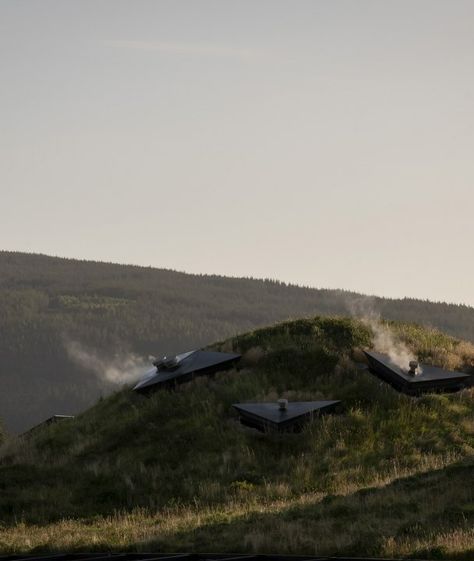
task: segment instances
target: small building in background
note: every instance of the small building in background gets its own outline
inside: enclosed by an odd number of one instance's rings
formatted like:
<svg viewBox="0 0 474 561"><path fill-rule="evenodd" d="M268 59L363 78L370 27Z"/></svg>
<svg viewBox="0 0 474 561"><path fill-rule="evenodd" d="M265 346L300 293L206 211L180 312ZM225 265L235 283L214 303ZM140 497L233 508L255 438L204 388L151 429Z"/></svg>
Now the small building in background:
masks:
<svg viewBox="0 0 474 561"><path fill-rule="evenodd" d="M422 364L419 366L416 360L409 361L405 368L400 367L387 355L370 351L364 351L369 364L369 371L381 379L387 382L397 390L409 395L419 395L426 392L448 392L457 391L474 384L474 376L465 373L453 371L448 371L434 366Z"/></svg>
<svg viewBox="0 0 474 561"><path fill-rule="evenodd" d="M75 417L71 415L58 415L54 415L50 417L26 431L20 436L28 436L40 429L44 427L64 421L74 419Z"/></svg>
<svg viewBox="0 0 474 561"><path fill-rule="evenodd" d="M280 431L300 431L304 424L321 415L331 413L335 411L341 403L341 401L321 401L299 402L289 402L285 398L274 402L252 403L241 403L233 404L233 406L239 414L240 422L244 425L263 431L273 430Z"/></svg>
<svg viewBox="0 0 474 561"><path fill-rule="evenodd" d="M222 371L233 368L241 358L240 354L200 350L195 350L170 357L165 357L154 362L154 368L147 373L134 387L132 390L143 393L147 393L165 387L170 388L193 379L198 376L210 375Z"/></svg>

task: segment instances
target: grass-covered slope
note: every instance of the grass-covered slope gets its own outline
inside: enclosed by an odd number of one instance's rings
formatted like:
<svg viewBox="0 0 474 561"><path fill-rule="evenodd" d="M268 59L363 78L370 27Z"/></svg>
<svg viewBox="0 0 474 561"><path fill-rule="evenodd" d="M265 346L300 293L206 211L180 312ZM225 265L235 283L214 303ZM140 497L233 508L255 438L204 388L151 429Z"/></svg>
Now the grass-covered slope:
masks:
<svg viewBox="0 0 474 561"><path fill-rule="evenodd" d="M217 349L242 351L241 369L193 381L174 392L160 391L148 399L125 389L104 400L75 420L43 429L28 439L9 442L4 448L0 468L0 547L3 551L101 549L287 552L291 553L399 555L466 560L474 558L474 391L412 398L400 394L356 366L357 349L374 344L371 329L354 320L317 318L280 324L215 345ZM283 395L291 399L343 399L344 413L318 419L296 435L264 435L240 426L231 410L231 403L248 400L275 400ZM391 324L391 329L423 360L465 369L472 368L473 347L436 331L411 325Z"/></svg>
<svg viewBox="0 0 474 561"><path fill-rule="evenodd" d="M370 297L338 290L310 289L273 281L208 275L191 275L168 270L58 258L39 255L0 251L0 414L7 430L20 433L54 414L74 414L88 408L102 395L108 395L118 388L114 381L122 381L123 366L157 353L171 354L184 351L279 321L317 315L345 315L375 312L390 320L412 321L436 327L454 336L474 341L474 308L410 299L395 300ZM81 354L70 351L75 348L81 349Z"/></svg>

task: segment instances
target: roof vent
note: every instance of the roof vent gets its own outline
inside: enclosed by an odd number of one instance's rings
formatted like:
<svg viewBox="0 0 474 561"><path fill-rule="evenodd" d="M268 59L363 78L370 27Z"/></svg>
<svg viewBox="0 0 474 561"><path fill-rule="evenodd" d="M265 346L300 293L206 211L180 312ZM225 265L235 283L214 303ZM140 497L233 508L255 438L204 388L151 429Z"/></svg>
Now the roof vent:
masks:
<svg viewBox="0 0 474 561"><path fill-rule="evenodd" d="M279 399L277 403L280 411L287 411L288 407L288 401L289 400L281 398L283 399Z"/></svg>
<svg viewBox="0 0 474 561"><path fill-rule="evenodd" d="M171 356L173 357L164 357L163 361L164 363L164 367L167 369L171 369L175 367L177 367L179 362L177 357L175 356Z"/></svg>
<svg viewBox="0 0 474 561"><path fill-rule="evenodd" d="M418 368L419 364L418 363L416 360L411 360L409 363L409 369L408 373L413 376L416 376L418 373Z"/></svg>
<svg viewBox="0 0 474 561"><path fill-rule="evenodd" d="M152 364L157 367L158 370L163 369L167 370L171 370L175 368L179 365L179 360L177 356L173 356L169 357L165 356L163 358L155 360Z"/></svg>

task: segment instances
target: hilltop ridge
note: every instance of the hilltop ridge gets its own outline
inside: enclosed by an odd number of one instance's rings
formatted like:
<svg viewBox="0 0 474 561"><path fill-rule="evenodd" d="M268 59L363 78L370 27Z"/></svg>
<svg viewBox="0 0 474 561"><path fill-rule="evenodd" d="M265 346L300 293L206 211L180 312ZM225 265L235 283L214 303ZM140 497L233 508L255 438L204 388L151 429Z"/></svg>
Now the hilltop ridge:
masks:
<svg viewBox="0 0 474 561"><path fill-rule="evenodd" d="M243 353L240 369L196 379L173 391L159 390L148 399L128 389L114 393L74 420L39 430L31 438L12 441L4 447L0 464L1 516L0 543L4 551L53 551L108 550L171 551L272 552L329 555L406 556L469 561L474 554L473 540L474 484L474 388L447 395L426 395L417 399L403 395L355 364L361 349L374 347L373 329L355 319L318 317L281 323L213 344L211 348ZM288 435L262 434L240 426L230 404L240 401L273 401L282 396L291 400L342 399L345 411L315 420L299 433ZM434 330L410 324L387 323L383 326L424 362L473 371L474 346Z"/></svg>
<svg viewBox="0 0 474 561"><path fill-rule="evenodd" d="M3 390L0 394L0 414L9 430L20 432L55 413L75 414L93 404L100 395L107 395L129 379L127 374L145 369L149 356L158 353L174 353L204 346L211 342L282 320L319 315L346 315L370 311L390 320L412 321L441 329L452 335L474 341L474 308L409 299L395 300L369 297L339 290L303 288L269 280L227 278L211 275L191 275L168 270L76 260L13 252L0 252L0 377Z"/></svg>

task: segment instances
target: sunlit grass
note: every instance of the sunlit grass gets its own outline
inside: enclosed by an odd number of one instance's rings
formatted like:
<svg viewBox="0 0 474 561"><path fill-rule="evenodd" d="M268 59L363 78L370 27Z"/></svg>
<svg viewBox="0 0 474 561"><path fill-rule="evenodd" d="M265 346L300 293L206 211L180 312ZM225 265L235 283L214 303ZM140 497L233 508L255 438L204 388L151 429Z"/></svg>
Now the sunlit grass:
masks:
<svg viewBox="0 0 474 561"><path fill-rule="evenodd" d="M371 330L355 320L318 318L292 322L248 334L216 346L244 353L241 369L190 382L174 392L161 391L147 399L126 389L104 400L72 422L46 428L29 439L12 440L3 447L0 468L0 518L4 521L0 533L0 547L3 551L132 549L170 551L238 551L322 554L411 555L426 548L431 539L440 558L464 559L472 525L474 434L473 389L446 395L404 396L353 364L358 348L371 345ZM275 401L283 395L291 400L343 399L343 413L319 418L295 435L262 434L240 426L231 407L233 402L251 400ZM417 354L436 364L443 356L458 367L469 368L474 355L470 346L435 331L398 323L391 328Z"/></svg>

